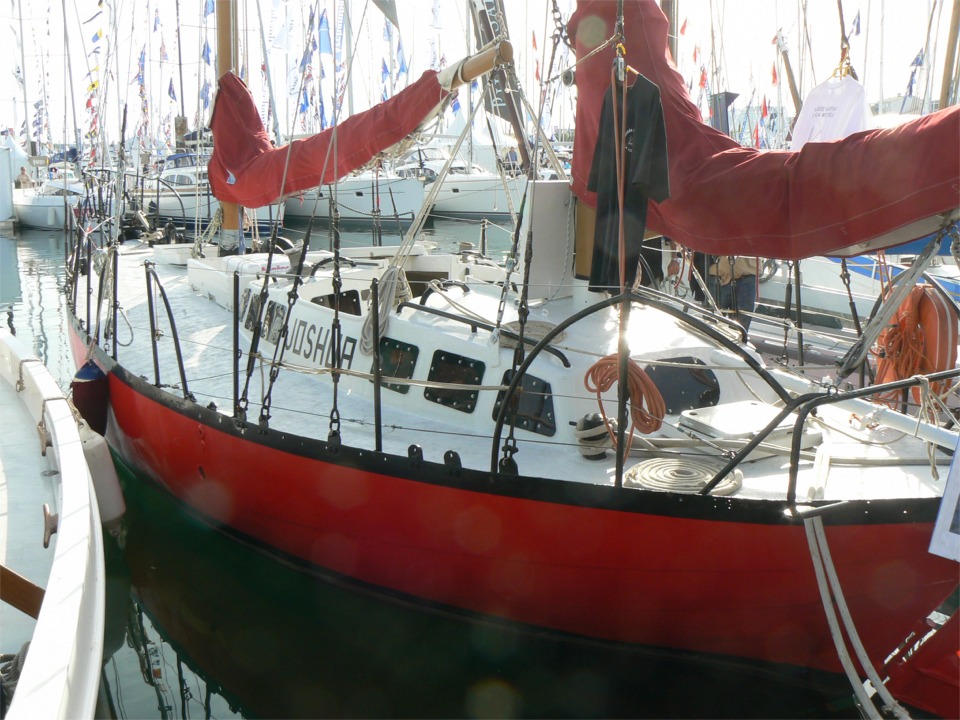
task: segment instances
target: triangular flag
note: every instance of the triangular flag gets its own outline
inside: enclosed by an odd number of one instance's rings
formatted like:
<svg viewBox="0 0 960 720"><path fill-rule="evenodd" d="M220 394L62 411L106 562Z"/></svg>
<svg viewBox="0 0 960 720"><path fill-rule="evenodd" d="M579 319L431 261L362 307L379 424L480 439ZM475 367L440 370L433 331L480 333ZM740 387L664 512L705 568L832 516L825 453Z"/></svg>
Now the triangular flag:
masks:
<svg viewBox="0 0 960 720"><path fill-rule="evenodd" d="M397 56L398 66L397 75L398 79L401 74L406 74L408 70L402 46L402 38L398 38L397 51Z"/></svg>

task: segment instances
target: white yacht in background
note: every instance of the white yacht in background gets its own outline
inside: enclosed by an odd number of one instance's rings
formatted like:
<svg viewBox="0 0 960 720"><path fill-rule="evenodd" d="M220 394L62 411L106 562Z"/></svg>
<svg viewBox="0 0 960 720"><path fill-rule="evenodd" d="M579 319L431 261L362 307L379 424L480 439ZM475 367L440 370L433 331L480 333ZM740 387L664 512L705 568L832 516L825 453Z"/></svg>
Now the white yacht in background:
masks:
<svg viewBox="0 0 960 720"><path fill-rule="evenodd" d="M340 221L352 225L372 225L378 220L383 224L399 223L401 227L408 227L423 205L425 193L424 184L415 178L367 171L353 174L341 179L335 185L322 185L288 197L284 207L284 218L291 220L306 220L312 217L325 222L330 216L331 200L334 200L340 216Z"/></svg>
<svg viewBox="0 0 960 720"><path fill-rule="evenodd" d="M26 187L15 187L13 191L13 203L15 215L18 223L21 227L40 229L63 229L71 224L74 218L74 212L84 196L84 185L81 178L69 163L59 163L44 171L45 177Z"/></svg>
<svg viewBox="0 0 960 720"><path fill-rule="evenodd" d="M169 223L193 232L203 232L211 223L220 207L220 203L211 192L207 174L208 155L191 152L183 152L166 157L157 176L144 192L143 205L149 216L155 218L157 228L162 228ZM255 224L260 235L269 235L273 227L282 221L282 209L272 205L256 209L245 209L245 226Z"/></svg>
<svg viewBox="0 0 960 720"><path fill-rule="evenodd" d="M428 195L449 160L449 169L442 181L431 211L435 217L467 218L475 219L484 218L492 221L511 219L519 207L526 184L526 179L523 175L509 176L485 170L478 165L468 163L458 156L451 159L446 149L434 146L422 146L408 152L395 167L398 176L417 178L422 182Z"/></svg>

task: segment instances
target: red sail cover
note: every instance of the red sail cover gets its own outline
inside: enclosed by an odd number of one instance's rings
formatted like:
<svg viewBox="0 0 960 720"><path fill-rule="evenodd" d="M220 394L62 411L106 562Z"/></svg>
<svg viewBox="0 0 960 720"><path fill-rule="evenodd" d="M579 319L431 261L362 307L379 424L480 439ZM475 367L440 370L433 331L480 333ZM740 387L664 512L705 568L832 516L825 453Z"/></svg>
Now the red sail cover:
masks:
<svg viewBox="0 0 960 720"><path fill-rule="evenodd" d="M427 71L416 82L386 101L308 139L294 141L287 146L274 148L270 142L249 89L235 74L227 73L220 78L211 123L215 146L207 169L213 194L220 200L252 208L272 204L282 197L326 183L332 183L369 162L380 152L399 142L413 131L449 94L438 82L436 71ZM335 136L338 142L331 150L331 143Z"/></svg>
<svg viewBox="0 0 960 720"><path fill-rule="evenodd" d="M788 259L882 248L915 239L939 228L943 215L960 208L960 107L952 107L888 130L864 131L838 141L806 143L798 152L749 149L705 124L667 50L668 21L654 0L624 0L624 41L627 63L660 87L669 153L670 199L649 205L647 228L672 238L684 246L711 254L739 254ZM596 195L586 190L604 93L609 86L614 49L607 48L576 67L578 98L572 171L574 192L581 201L595 207ZM580 0L568 26L579 60L612 35L618 3L611 0Z"/></svg>

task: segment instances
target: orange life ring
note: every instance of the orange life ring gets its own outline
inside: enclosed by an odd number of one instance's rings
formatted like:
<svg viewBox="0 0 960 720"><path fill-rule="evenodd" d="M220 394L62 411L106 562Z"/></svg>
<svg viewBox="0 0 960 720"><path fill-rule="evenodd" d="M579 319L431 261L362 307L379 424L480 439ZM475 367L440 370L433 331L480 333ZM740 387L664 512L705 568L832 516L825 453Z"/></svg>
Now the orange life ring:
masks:
<svg viewBox="0 0 960 720"><path fill-rule="evenodd" d="M957 360L958 328L960 321L956 308L939 290L928 284L917 284L898 309L891 324L880 333L874 352L878 355L876 382L882 383L905 379L918 374L926 374L955 368ZM899 392L877 394L876 400L892 407L900 402ZM931 382L931 389L939 394L945 392L951 385L950 381ZM920 393L918 388L913 388L913 400L919 403Z"/></svg>

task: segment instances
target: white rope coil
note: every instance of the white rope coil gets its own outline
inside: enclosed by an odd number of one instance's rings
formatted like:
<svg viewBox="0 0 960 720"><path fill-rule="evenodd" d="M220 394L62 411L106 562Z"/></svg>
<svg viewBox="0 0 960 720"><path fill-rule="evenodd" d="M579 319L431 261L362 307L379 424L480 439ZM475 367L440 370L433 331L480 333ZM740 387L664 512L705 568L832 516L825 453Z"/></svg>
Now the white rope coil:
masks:
<svg viewBox="0 0 960 720"><path fill-rule="evenodd" d="M656 458L639 462L624 472L624 486L643 489L687 493L696 493L709 483L723 466L714 461L691 458L677 459L673 458ZM734 469L710 492L714 495L731 495L742 487L743 474L740 469Z"/></svg>

